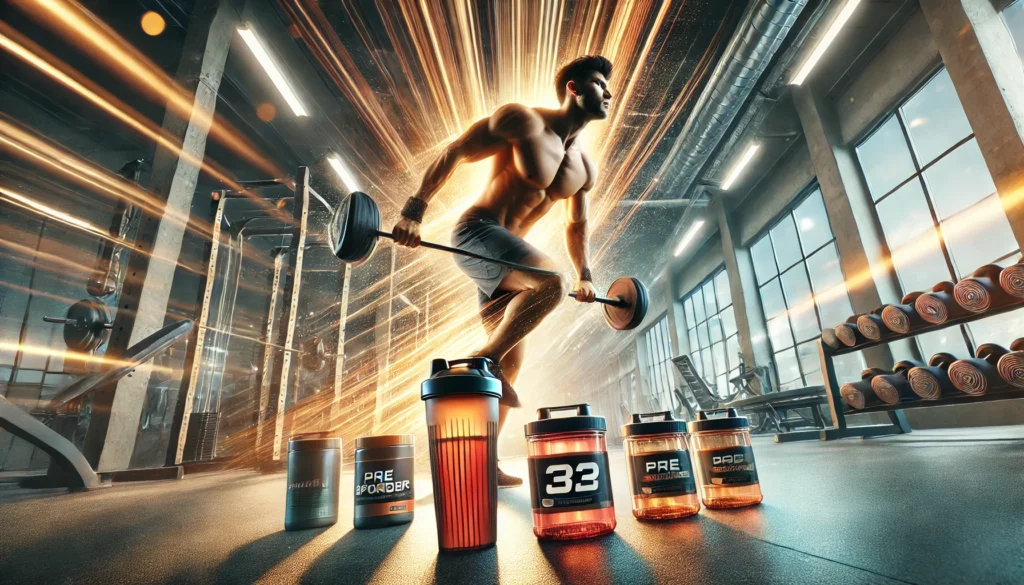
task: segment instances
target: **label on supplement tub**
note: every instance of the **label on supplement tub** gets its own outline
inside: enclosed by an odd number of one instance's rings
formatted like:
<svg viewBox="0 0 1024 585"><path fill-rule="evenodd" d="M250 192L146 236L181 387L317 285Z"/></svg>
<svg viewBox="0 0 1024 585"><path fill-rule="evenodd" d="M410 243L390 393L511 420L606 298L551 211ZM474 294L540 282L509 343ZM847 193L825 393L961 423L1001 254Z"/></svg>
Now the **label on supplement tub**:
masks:
<svg viewBox="0 0 1024 585"><path fill-rule="evenodd" d="M355 466L355 503L357 514L361 506L373 506L375 515L412 512L414 463L413 457L389 460L356 461Z"/></svg>
<svg viewBox="0 0 1024 585"><path fill-rule="evenodd" d="M676 451L665 451L632 456L632 494L639 496L672 497L696 493L696 487L688 453L685 449Z"/></svg>
<svg viewBox="0 0 1024 585"><path fill-rule="evenodd" d="M709 450L698 452L704 484L711 485L733 486L737 487L756 484L758 480L754 460L752 448L748 446Z"/></svg>
<svg viewBox="0 0 1024 585"><path fill-rule="evenodd" d="M334 457L325 457L320 465L315 465L307 461L302 465L296 457L294 462L290 456L286 499L287 515L295 514L298 522L314 518L330 517L337 514L337 487L335 483L339 476L339 460Z"/></svg>
<svg viewBox="0 0 1024 585"><path fill-rule="evenodd" d="M612 492L608 472L608 458L605 452L593 452L581 454L568 454L551 457L533 458L529 459L529 474L533 512L542 514L580 511L605 508L613 506Z"/></svg>

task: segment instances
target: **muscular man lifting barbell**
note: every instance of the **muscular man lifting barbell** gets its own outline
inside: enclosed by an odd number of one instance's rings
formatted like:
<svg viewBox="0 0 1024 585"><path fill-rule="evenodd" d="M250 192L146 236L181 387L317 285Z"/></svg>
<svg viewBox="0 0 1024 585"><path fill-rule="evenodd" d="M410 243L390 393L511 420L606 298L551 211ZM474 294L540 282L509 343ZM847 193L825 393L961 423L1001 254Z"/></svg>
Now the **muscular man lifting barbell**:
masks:
<svg viewBox="0 0 1024 585"><path fill-rule="evenodd" d="M549 257L523 239L532 227L559 201L565 201L567 251L578 275L574 287L576 301L588 303L596 299L589 261L586 193L595 185L597 166L575 141L589 121L608 118L611 94L607 87L612 65L605 57L585 55L560 69L554 81L561 105L558 109L532 108L513 103L500 108L490 117L476 122L464 134L448 145L427 171L417 194L409 199L393 232L397 244L414 247L420 244L420 225L429 201L437 193L461 162L493 158L494 165L481 196L461 217L452 234L452 244L465 250L555 272L558 267ZM503 384L498 433L504 426L509 408L521 406L513 387L524 358L524 339L560 303L568 288L561 276L520 270L472 258L457 257L459 268L477 284L482 318L489 337L476 354L493 360ZM522 480L499 471L499 486L521 485Z"/></svg>

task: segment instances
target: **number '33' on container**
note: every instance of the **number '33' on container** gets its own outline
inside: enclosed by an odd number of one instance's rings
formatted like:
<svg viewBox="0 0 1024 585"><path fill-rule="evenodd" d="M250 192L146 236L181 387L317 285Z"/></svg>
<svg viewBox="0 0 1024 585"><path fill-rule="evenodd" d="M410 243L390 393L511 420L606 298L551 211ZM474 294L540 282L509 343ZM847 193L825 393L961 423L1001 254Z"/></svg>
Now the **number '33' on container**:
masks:
<svg viewBox="0 0 1024 585"><path fill-rule="evenodd" d="M538 409L538 420L528 423L525 428L529 455L529 473L534 533L539 539L573 540L600 536L612 532L616 524L605 437L606 423L603 417L591 415L589 403ZM575 411L572 416L552 417L552 411Z"/></svg>

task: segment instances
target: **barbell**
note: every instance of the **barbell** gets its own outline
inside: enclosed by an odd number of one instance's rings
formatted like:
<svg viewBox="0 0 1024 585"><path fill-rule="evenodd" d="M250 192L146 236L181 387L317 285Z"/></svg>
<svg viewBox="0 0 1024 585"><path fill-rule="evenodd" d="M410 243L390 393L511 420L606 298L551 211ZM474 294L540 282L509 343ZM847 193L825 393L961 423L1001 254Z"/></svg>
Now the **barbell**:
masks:
<svg viewBox="0 0 1024 585"><path fill-rule="evenodd" d="M394 240L394 235L381 230L381 218L379 208L373 199L364 193L356 191L343 198L333 213L327 228L329 244L337 257L342 261L358 266L370 259L381 237ZM607 297L596 297L595 301L602 304L606 321L615 330L628 330L639 326L646 316L649 302L648 290L640 280L630 277L621 277L613 282L608 290ZM419 244L426 248L452 253L485 261L532 273L556 276L556 272L483 255L463 249L424 241ZM576 293L570 293L570 297L576 297Z"/></svg>
<svg viewBox="0 0 1024 585"><path fill-rule="evenodd" d="M74 352L91 353L108 341L113 324L112 310L100 299L90 297L81 300L70 306L65 317L44 316L43 320L50 323L63 324L63 336L66 346ZM219 331L233 337L238 337L300 355L305 370L320 371L326 366L326 359L339 356L325 352L323 339L316 337L303 341L300 349L287 348L255 338L227 331ZM204 330L210 327L199 327Z"/></svg>

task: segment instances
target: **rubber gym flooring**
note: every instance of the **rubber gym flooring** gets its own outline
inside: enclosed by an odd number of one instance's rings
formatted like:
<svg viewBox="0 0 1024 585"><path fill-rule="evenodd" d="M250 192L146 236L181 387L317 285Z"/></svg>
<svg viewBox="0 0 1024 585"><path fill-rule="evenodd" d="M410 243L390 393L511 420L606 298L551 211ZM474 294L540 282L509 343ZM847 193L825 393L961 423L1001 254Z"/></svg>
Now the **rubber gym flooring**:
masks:
<svg viewBox="0 0 1024 585"><path fill-rule="evenodd" d="M428 475L417 479L417 517L409 526L358 532L351 528L351 497L344 497L341 521L331 528L289 533L283 532L284 476L232 471L191 476L180 481L125 484L85 494L0 487L0 583L124 583L492 583L746 583L753 584L1024 583L1024 426L965 430L916 431L908 436L777 445L757 438L755 452L766 501L758 507L728 511L702 510L697 517L668 523L640 523L631 517L622 451L610 453L618 526L609 537L571 543L539 542L532 536L529 497L526 487L500 491L499 538L496 548L470 553L438 556ZM509 470L526 474L525 460L508 461Z"/></svg>

